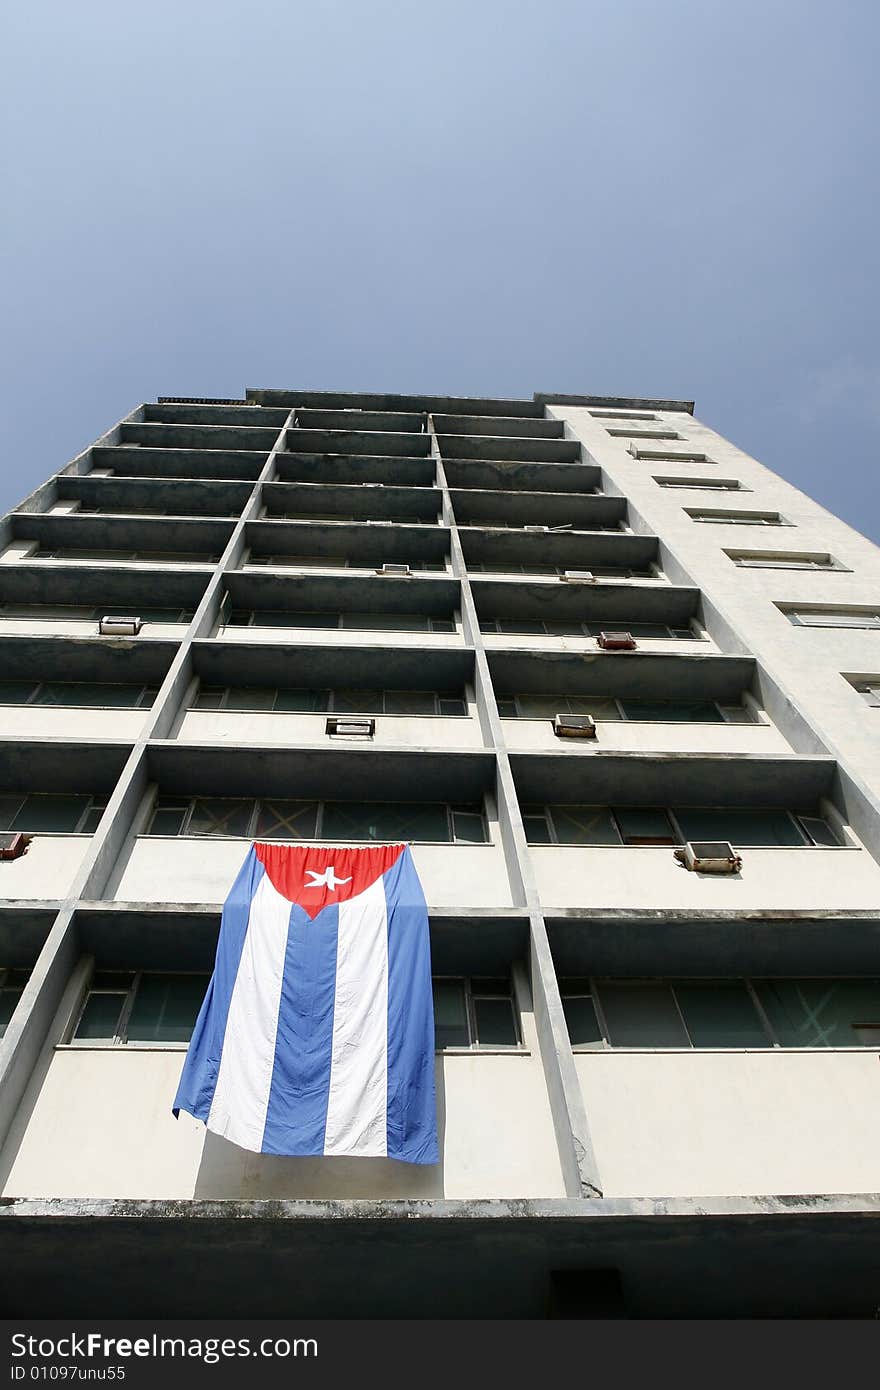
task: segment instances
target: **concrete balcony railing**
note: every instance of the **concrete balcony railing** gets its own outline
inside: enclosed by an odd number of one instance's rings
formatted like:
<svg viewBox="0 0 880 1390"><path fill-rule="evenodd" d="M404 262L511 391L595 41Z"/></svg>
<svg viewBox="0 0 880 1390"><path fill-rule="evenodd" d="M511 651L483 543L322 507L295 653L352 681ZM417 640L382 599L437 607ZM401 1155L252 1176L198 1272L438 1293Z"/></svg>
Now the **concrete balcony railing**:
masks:
<svg viewBox="0 0 880 1390"><path fill-rule="evenodd" d="M744 1196L874 1192L880 1187L880 1109L877 1104L877 1052L869 1048L839 1050L821 1048L797 1050L642 1051L576 1052L575 1062L606 1197Z"/></svg>
<svg viewBox="0 0 880 1390"><path fill-rule="evenodd" d="M548 911L584 908L598 909L745 910L873 909L880 898L880 866L865 850L847 847L743 848L741 872L730 875L706 875L688 871L675 857L672 847L585 846L533 845L530 850L542 908Z"/></svg>
<svg viewBox="0 0 880 1390"><path fill-rule="evenodd" d="M597 722L596 739L558 738L554 732L552 719L511 719L503 721L505 743L510 748L519 751L563 751L567 753L588 753L603 750L627 752L678 752L746 754L791 752L789 745L777 728L768 722L718 723L606 720Z"/></svg>
<svg viewBox="0 0 880 1390"><path fill-rule="evenodd" d="M288 1158L249 1153L214 1135L184 1112L176 1121L170 1111L183 1061L183 1049L116 1047L46 1047L46 1072L38 1093L20 1116L19 1128L0 1157L0 1189L6 1197L43 1193L72 1198L367 1198L444 1197L456 1199L562 1197L564 1189L532 1014L521 1014L525 1050L512 1054L437 1054L435 1068L441 1163L424 1168L384 1159Z"/></svg>
<svg viewBox="0 0 880 1390"><path fill-rule="evenodd" d="M345 719L345 715L312 714L190 709L184 714L177 736L181 742L289 745L305 745L324 747L363 745L380 746L385 745L413 749L428 747L442 749L478 748L484 745L478 721L473 717L446 718L426 716L351 716L376 718L374 738L330 736L326 731L328 718Z"/></svg>

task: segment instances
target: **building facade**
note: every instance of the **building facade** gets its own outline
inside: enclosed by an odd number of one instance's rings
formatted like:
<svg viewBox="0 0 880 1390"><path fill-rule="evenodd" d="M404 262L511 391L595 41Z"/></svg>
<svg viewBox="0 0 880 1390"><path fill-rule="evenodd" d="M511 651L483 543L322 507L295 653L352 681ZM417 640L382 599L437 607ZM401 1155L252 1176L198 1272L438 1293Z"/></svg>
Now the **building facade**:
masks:
<svg viewBox="0 0 880 1390"><path fill-rule="evenodd" d="M691 402L545 395L526 401L251 390L242 401L163 400L139 407L5 517L0 545L0 1196L0 1259L9 1311L68 1316L874 1316L880 1288L880 551L863 537L693 417ZM190 1030L210 972L224 898L251 840L410 841L431 912L441 1164L424 1170L378 1159L287 1159L246 1153L169 1112Z"/></svg>

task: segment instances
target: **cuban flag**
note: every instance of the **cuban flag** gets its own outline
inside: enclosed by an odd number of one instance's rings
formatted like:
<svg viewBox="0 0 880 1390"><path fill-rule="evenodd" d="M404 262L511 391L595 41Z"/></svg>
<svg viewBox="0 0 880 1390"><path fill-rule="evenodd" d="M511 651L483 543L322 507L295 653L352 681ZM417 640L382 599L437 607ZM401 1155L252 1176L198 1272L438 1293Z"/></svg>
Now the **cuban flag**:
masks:
<svg viewBox="0 0 880 1390"><path fill-rule="evenodd" d="M224 905L214 972L194 1030L173 1108L203 1120L209 1130L250 1151L293 1156L382 1156L418 1164L438 1163L434 1082L434 1032L427 906L408 846L401 844L360 848L337 848L256 843L250 849Z"/></svg>

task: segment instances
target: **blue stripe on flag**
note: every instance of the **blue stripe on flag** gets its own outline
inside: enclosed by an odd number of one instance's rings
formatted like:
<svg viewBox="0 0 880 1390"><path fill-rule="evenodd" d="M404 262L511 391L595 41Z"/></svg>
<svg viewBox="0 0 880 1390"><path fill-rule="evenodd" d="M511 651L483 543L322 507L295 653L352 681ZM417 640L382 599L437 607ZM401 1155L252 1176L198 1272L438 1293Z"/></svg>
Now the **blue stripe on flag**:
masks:
<svg viewBox="0 0 880 1390"><path fill-rule="evenodd" d="M172 1109L175 1118L182 1109L207 1122L216 1086L230 1004L247 931L252 900L266 871L251 846L224 904L213 974L195 1025Z"/></svg>
<svg viewBox="0 0 880 1390"><path fill-rule="evenodd" d="M434 1032L429 930L425 897L408 847L384 876L388 911L388 1028L387 1156L411 1163L430 1164L439 1162L435 1115Z"/></svg>
<svg viewBox="0 0 880 1390"><path fill-rule="evenodd" d="M299 905L292 905L278 1019L275 1059L261 1152L288 1155L320 1155L323 1151L330 1078L335 997L338 926L338 907L334 904L323 909L313 920Z"/></svg>

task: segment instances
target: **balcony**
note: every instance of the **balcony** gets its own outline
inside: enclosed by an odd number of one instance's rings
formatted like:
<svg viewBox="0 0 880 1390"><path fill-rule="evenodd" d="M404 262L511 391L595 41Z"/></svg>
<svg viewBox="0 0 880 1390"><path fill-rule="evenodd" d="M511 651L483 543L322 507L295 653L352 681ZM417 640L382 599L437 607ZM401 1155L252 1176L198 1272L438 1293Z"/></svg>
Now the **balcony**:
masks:
<svg viewBox="0 0 880 1390"><path fill-rule="evenodd" d="M372 575L385 564L407 564L415 571L445 572L449 553L449 532L436 526L406 526L349 522L306 521L300 522L278 520L246 523L247 566L262 564L275 569L357 569Z"/></svg>
<svg viewBox="0 0 880 1390"><path fill-rule="evenodd" d="M474 527L461 530L460 539L469 572L517 576L545 575L557 585L565 573L586 573L600 578L663 580L658 568L658 544L656 538L628 533L599 531L591 533L576 531L529 532L518 530L483 529Z"/></svg>
<svg viewBox="0 0 880 1390"><path fill-rule="evenodd" d="M788 742L761 709L753 660L746 658L712 655L669 655L635 652L622 662L619 653L599 651L588 663L579 654L554 652L538 653L491 651L489 663L507 745L511 750L591 755L597 751L761 754L791 752ZM555 716L590 715L595 721L594 737L559 737L555 727Z"/></svg>
<svg viewBox="0 0 880 1390"><path fill-rule="evenodd" d="M438 524L443 498L439 490L427 487L352 484L266 483L262 492L266 520L319 520L376 522L391 521L407 524Z"/></svg>
<svg viewBox="0 0 880 1390"><path fill-rule="evenodd" d="M239 517L253 491L251 483L217 480L170 480L85 476L62 476L57 481L57 499L50 509L63 508L80 516L96 514L102 516L208 517Z"/></svg>
<svg viewBox="0 0 880 1390"><path fill-rule="evenodd" d="M97 756L94 744L42 740L34 743L18 739L0 742L0 772L4 788L0 813L0 831L20 832L31 839L24 855L0 864L0 894L4 900L57 901L65 897L88 850L91 839L129 751L123 744L105 744Z"/></svg>
<svg viewBox="0 0 880 1390"><path fill-rule="evenodd" d="M530 525L561 527L576 531L620 530L625 522L627 504L624 498L585 493L516 490L510 491L469 488L452 489L451 495L456 523L461 526L520 528Z"/></svg>
<svg viewBox="0 0 880 1390"><path fill-rule="evenodd" d="M359 747L312 750L273 747L227 748L219 761L215 744L153 744L148 761L159 799L142 808L136 839L127 847L111 878L107 894L117 902L222 904L252 838L315 839L323 843L348 843L360 837L344 806L360 807L377 804L375 836L364 821L364 841L409 839L430 907L490 908L511 906L512 898L494 804L494 759L490 754L434 752L408 753ZM418 808L407 821L406 810L418 790ZM292 787L296 793L296 806L290 800Z"/></svg>
<svg viewBox="0 0 880 1390"><path fill-rule="evenodd" d="M0 657L5 678L0 683L0 737L26 739L134 740L142 729L173 658L175 646L161 642L114 644L104 639L85 640L61 637L0 636Z"/></svg>
<svg viewBox="0 0 880 1390"><path fill-rule="evenodd" d="M656 910L748 911L871 910L880 891L880 867L846 826L843 812L833 804L834 761L822 758L739 757L722 755L630 756L598 752L589 758L513 755L514 776L524 813L539 897L545 910L612 909L621 911ZM691 873L677 858L674 849L688 839L729 840L743 857L740 871L728 874ZM758 830L741 839L743 814L773 812L786 821L787 834L774 822L765 838ZM653 821L627 837L614 827L619 813L641 813ZM542 806L558 806L564 827L555 839ZM684 826L683 833L666 826L664 808L672 808Z"/></svg>
<svg viewBox="0 0 880 1390"><path fill-rule="evenodd" d="M164 517L108 518L78 514L19 513L11 516L12 541L0 558L0 564L62 563L81 564L193 565L213 566L219 558L234 529L234 521Z"/></svg>
<svg viewBox="0 0 880 1390"><path fill-rule="evenodd" d="M100 618L109 614L140 616L143 624L138 637L101 636L102 643L130 650L134 639L139 643L160 639L181 639L207 585L205 573L158 567L148 576L133 566L100 567L83 565L76 569L75 596L71 593L70 569L49 564L0 567L0 635L98 637Z"/></svg>
<svg viewBox="0 0 880 1390"><path fill-rule="evenodd" d="M96 483L103 475L118 478L194 479L256 482L266 462L269 450L248 451L225 448L203 449L192 447L151 447L147 443L134 446L94 447L89 452L91 471L86 476Z"/></svg>
<svg viewBox="0 0 880 1390"><path fill-rule="evenodd" d="M636 639L638 651L655 652L698 653L713 649L702 629L698 616L699 590L662 583L632 581L625 583L602 579L595 582L529 581L497 580L475 576L471 587L486 647L547 652L597 653L597 638L603 630L629 630ZM619 652L614 657L622 662L630 659L633 653Z"/></svg>

